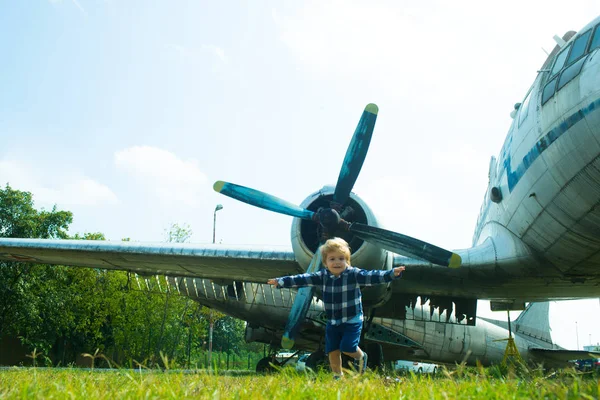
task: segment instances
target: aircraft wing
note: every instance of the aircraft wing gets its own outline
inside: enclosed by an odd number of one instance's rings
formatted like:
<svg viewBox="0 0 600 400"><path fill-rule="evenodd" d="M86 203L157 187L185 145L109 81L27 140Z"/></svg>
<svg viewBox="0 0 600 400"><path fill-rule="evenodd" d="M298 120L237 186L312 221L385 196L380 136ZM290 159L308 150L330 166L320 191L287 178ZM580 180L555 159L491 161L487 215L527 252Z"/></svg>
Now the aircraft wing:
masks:
<svg viewBox="0 0 600 400"><path fill-rule="evenodd" d="M501 240L489 238L474 248L454 251L462 257L462 265L458 268L447 268L424 261L394 254L393 266L405 265L407 267L401 279L394 280L393 293L416 296L420 295L462 298L473 298L495 300L518 300L536 302L571 298L565 297L563 288L569 285L568 279L558 270L538 257L524 244L516 240Z"/></svg>
<svg viewBox="0 0 600 400"><path fill-rule="evenodd" d="M28 262L131 271L143 275L164 275L201 278L229 281L240 281L265 283L267 279L282 276L295 274L303 272L291 249L284 248L280 249L261 247L233 247L218 245L202 245L183 243L148 243L72 240L20 239L0 238L0 260L19 262Z"/></svg>
<svg viewBox="0 0 600 400"><path fill-rule="evenodd" d="M536 358L547 361L559 363L562 362L567 362L572 360L576 360L591 359L600 358L600 352L585 351L557 349L530 348L528 351L533 354Z"/></svg>

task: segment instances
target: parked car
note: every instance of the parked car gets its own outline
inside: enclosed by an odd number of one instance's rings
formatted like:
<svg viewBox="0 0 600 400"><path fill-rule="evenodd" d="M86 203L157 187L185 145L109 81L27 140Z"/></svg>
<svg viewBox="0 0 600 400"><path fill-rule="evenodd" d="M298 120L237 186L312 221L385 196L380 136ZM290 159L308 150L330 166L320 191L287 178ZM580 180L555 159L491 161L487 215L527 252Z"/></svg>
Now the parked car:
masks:
<svg viewBox="0 0 600 400"><path fill-rule="evenodd" d="M600 373L600 358L593 358L589 359L585 359L577 360L575 361L576 369L583 372L594 371L599 371Z"/></svg>
<svg viewBox="0 0 600 400"><path fill-rule="evenodd" d="M412 361L398 360L393 363L394 371L401 373L408 373L412 372L418 374L423 374L427 373L432 374L436 374L439 368L439 365L435 364Z"/></svg>

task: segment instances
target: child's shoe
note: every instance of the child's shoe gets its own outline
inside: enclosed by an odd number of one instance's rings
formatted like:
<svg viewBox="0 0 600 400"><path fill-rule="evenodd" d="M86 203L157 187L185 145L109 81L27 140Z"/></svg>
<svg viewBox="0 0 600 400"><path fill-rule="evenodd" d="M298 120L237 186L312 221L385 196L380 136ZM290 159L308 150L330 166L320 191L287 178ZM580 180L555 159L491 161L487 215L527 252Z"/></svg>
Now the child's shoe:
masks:
<svg viewBox="0 0 600 400"><path fill-rule="evenodd" d="M368 357L367 353L363 351L363 356L360 360L359 362L360 364L360 373L363 374L364 374L367 368L367 365Z"/></svg>

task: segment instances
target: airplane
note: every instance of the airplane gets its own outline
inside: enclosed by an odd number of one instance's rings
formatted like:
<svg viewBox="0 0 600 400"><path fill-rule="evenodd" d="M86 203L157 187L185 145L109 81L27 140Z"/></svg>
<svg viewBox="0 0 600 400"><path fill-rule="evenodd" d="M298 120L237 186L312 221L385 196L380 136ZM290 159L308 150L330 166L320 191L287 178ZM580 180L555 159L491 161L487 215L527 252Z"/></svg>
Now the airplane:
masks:
<svg viewBox="0 0 600 400"><path fill-rule="evenodd" d="M390 284L363 289L363 303L366 313L365 340L373 344L369 358L374 362L382 358L371 353L393 355L394 351L381 340L386 337L393 338L398 354L411 353L405 348L424 349L431 361L447 359L449 354L459 361L476 342L466 340L468 329L476 328L478 299L490 299L492 310L523 310L526 302L600 297L600 287L600 154L600 16L576 32L570 31L559 39L521 102L515 104L512 123L498 158L492 157L488 172L488 183L470 249L450 251L405 235L380 228L373 211L352 189L365 159L379 110L375 104L367 104L348 148L336 185L326 186L310 195L298 206L257 190L222 181L215 182L214 190L240 201L292 217L291 251L263 247L234 247L211 245L23 239L0 239L0 260L125 270L145 276L157 274L171 276L176 287L206 305L247 321L249 339L296 349L311 349L317 355L323 339L323 321L318 318L319 293L310 288L288 291L272 291L264 284L269 278L319 270L321 264L317 249L326 237L342 236L352 247L352 264L365 269L388 269L400 265L408 266L402 278ZM443 331L452 342L437 353L425 345ZM424 326L422 334L410 335L410 321ZM386 326L384 320L404 321L404 331L393 324ZM370 333L374 326L382 336L376 341ZM273 306L267 311L261 309L270 302ZM490 357L488 362L499 362L498 357Z"/></svg>

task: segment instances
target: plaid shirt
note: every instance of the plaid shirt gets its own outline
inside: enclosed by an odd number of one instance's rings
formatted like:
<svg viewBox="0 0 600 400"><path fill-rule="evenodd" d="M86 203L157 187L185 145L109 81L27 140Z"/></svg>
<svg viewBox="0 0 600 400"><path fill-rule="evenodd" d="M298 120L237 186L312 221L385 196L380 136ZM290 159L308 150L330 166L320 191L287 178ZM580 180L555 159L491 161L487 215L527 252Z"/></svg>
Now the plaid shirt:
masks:
<svg viewBox="0 0 600 400"><path fill-rule="evenodd" d="M395 277L393 270L373 270L369 271L349 266L337 277L330 273L326 268L314 273L309 273L283 277L277 279L278 285L284 288L310 286L321 287L323 295L323 300L327 317L330 324L335 325L339 325L359 316L361 321L363 320L363 315L360 286L372 286L392 281Z"/></svg>

